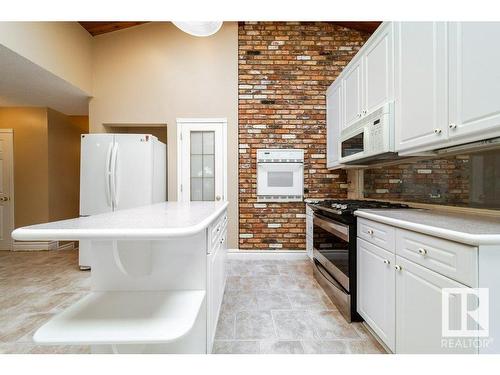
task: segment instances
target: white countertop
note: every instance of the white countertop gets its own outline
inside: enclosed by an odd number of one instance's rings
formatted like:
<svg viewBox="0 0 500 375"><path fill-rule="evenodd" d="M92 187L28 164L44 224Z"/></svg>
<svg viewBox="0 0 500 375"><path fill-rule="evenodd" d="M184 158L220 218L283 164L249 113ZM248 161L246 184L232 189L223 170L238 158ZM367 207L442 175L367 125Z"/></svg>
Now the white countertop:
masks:
<svg viewBox="0 0 500 375"><path fill-rule="evenodd" d="M450 213L432 210L416 209L362 209L355 211L355 215L368 219L394 226L459 242L476 246L483 245L500 245L500 218L490 216L459 213Z"/></svg>
<svg viewBox="0 0 500 375"><path fill-rule="evenodd" d="M130 209L78 218L35 225L19 228L13 231L12 237L17 240L73 240L96 239L162 239L192 235L204 229L214 220L218 217L227 206L228 202L166 202Z"/></svg>

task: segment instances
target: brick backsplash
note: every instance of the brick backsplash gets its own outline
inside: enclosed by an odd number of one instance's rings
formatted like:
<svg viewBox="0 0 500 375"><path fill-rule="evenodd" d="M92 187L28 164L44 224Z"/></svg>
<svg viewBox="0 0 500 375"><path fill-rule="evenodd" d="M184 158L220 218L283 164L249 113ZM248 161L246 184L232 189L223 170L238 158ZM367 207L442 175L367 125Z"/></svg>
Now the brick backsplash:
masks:
<svg viewBox="0 0 500 375"><path fill-rule="evenodd" d="M369 168L364 171L364 197L370 199L391 200L466 207L493 209L500 210L500 150L493 150L433 159L402 162L400 164L381 168Z"/></svg>
<svg viewBox="0 0 500 375"><path fill-rule="evenodd" d="M305 150L304 186L307 191L305 198L346 197L347 188L345 171L330 171L326 169L326 111L325 94L326 90L369 37L369 35L325 22L241 22L238 29L239 111L239 249L305 249L305 205L301 203L256 203L256 150L260 148L297 148Z"/></svg>

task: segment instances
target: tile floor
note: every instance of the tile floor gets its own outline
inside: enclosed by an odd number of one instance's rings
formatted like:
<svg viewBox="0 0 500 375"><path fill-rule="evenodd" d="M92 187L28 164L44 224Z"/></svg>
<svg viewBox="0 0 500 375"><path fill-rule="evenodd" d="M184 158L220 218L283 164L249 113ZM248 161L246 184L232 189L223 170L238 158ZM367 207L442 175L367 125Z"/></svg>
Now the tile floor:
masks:
<svg viewBox="0 0 500 375"><path fill-rule="evenodd" d="M213 350L214 353L269 353L273 354L284 353L302 354L337 353L385 353L382 348L365 329L360 323L348 324L328 298L313 277L311 263L307 261L266 260L242 261L229 260L228 265L228 277Z"/></svg>
<svg viewBox="0 0 500 375"><path fill-rule="evenodd" d="M314 280L310 264L306 261L228 261L229 275L214 346L214 353L381 353L382 349L360 324L347 324ZM77 251L12 252L0 252L0 353L90 353L89 346L37 346L32 341L33 332L51 317L85 295L90 289L90 273L78 271Z"/></svg>

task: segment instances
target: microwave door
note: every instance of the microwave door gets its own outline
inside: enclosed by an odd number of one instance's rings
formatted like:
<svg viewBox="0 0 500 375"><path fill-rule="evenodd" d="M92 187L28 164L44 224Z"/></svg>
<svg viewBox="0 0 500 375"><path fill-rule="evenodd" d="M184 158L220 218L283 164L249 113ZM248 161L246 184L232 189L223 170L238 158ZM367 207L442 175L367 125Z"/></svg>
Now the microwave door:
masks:
<svg viewBox="0 0 500 375"><path fill-rule="evenodd" d="M303 182L302 178L303 174L303 163L260 163L258 166L258 177L257 182L259 195L271 195L275 196L282 195L303 195Z"/></svg>
<svg viewBox="0 0 500 375"><path fill-rule="evenodd" d="M340 161L341 163L359 159L364 157L366 153L366 149L368 142L367 133L363 127L358 133L351 135L347 137L341 141L341 157Z"/></svg>

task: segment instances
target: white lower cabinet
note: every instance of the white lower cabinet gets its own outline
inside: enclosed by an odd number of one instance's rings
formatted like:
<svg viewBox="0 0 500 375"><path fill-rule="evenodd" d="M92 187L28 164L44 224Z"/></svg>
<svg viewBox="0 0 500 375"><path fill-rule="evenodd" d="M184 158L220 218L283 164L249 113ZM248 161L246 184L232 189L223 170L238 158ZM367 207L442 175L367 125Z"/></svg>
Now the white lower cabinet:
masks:
<svg viewBox="0 0 500 375"><path fill-rule="evenodd" d="M477 349L471 348L449 348L446 344L446 339L442 337L442 288L465 288L466 286L419 265L400 257L396 255L396 265L400 267L396 272L396 353L401 354L412 354L417 353L426 354L433 353L454 354L477 353ZM450 327L460 327L460 299L451 299L450 304Z"/></svg>
<svg viewBox="0 0 500 375"><path fill-rule="evenodd" d="M373 330L384 342L391 351L395 352L395 274L393 266L395 262L395 255L363 240L358 238L357 271L358 269L358 287L357 310Z"/></svg>
<svg viewBox="0 0 500 375"><path fill-rule="evenodd" d="M220 308L221 306L224 293L226 277L226 270L225 265L227 252L226 237L226 231L224 231L219 238L217 244L212 252L207 257L207 323L207 350L209 354L211 352L217 326Z"/></svg>
<svg viewBox="0 0 500 375"><path fill-rule="evenodd" d="M437 245L445 241L431 236L424 235L398 228L394 228L396 236L395 248L387 243L385 249L379 246L380 241L369 237L357 237L357 310L369 326L392 352L399 354L449 354L478 353L478 348L456 345L456 341L448 341L442 334L442 288L466 288L469 287L439 272L446 267L446 261L451 264L461 264L463 245L455 243L446 247L448 258L439 257L435 250ZM451 294L449 305L449 329L455 329L461 325L461 305L460 296ZM418 265L414 258L409 259L403 250L408 241L403 240L413 233L418 240L418 252L422 258ZM447 266L451 271L447 272L457 279L469 280L470 270L458 267L458 272L453 272L454 268ZM477 269L476 248L470 247L468 260L470 269ZM364 219L362 223L375 228L379 223ZM471 286L477 285L477 281L471 280ZM404 258L396 254L404 254Z"/></svg>

